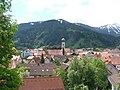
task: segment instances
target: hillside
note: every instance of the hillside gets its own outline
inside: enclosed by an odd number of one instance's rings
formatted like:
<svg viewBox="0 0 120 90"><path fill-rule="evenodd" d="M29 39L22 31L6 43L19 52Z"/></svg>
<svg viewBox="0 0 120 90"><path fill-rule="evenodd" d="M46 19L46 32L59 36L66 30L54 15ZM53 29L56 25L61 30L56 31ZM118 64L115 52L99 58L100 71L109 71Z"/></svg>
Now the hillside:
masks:
<svg viewBox="0 0 120 90"><path fill-rule="evenodd" d="M20 24L18 30L15 35L14 38L14 40L16 40L19 42L14 46L18 49L32 48L36 48L46 45L44 46L48 45L51 46L55 45L59 45L60 47L61 42L61 38L63 38L63 36L66 40L66 47L75 48L80 48L103 47L114 47L115 45L116 38L112 36L104 34L98 33L99 32L95 32L91 29L95 29L95 28L82 24L77 24L71 23L61 19L57 20L51 20L39 22L33 22Z"/></svg>

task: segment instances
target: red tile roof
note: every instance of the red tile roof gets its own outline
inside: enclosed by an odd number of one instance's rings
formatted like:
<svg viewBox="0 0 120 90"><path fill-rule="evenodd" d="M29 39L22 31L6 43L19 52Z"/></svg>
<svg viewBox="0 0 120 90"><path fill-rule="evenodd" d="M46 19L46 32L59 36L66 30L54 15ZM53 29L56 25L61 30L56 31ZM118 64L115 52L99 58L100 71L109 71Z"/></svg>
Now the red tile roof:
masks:
<svg viewBox="0 0 120 90"><path fill-rule="evenodd" d="M75 49L75 53L78 54L83 52L83 49Z"/></svg>
<svg viewBox="0 0 120 90"><path fill-rule="evenodd" d="M21 90L64 90L64 86L61 78L59 77L45 77L41 78L24 78L24 80L23 85L18 89Z"/></svg>
<svg viewBox="0 0 120 90"><path fill-rule="evenodd" d="M48 49L47 51L49 55L62 55L62 50L60 49Z"/></svg>
<svg viewBox="0 0 120 90"><path fill-rule="evenodd" d="M114 57L111 57L111 63L114 65L120 64L120 57L116 56L112 56Z"/></svg>
<svg viewBox="0 0 120 90"><path fill-rule="evenodd" d="M70 48L65 48L65 52L68 53L72 52L71 51Z"/></svg>
<svg viewBox="0 0 120 90"><path fill-rule="evenodd" d="M108 53L113 54L120 54L120 50L118 49L114 49L109 51L108 52Z"/></svg>

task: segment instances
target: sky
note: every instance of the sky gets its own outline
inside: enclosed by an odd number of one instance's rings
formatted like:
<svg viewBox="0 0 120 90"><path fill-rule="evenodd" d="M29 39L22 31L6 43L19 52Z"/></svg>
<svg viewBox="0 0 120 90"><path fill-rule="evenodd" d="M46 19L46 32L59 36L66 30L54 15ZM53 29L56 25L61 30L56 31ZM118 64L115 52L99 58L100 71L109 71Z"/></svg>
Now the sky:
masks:
<svg viewBox="0 0 120 90"><path fill-rule="evenodd" d="M18 25L20 23L34 22L37 21L44 21L52 19L63 19L72 23L81 23L96 27L101 26L108 24L119 23L120 25L120 0L13 0L12 3L12 18L16 20L17 20Z"/></svg>

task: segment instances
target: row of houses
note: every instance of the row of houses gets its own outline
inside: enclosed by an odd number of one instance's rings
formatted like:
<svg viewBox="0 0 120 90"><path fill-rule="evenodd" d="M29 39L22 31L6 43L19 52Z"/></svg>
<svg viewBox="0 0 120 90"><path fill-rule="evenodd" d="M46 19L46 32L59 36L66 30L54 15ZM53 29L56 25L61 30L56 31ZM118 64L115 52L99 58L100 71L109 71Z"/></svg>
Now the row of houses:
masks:
<svg viewBox="0 0 120 90"><path fill-rule="evenodd" d="M64 48L65 52L65 55L61 54L62 52L63 51L59 48L50 48L47 50L27 50L22 52L21 54L22 56L24 52L25 57L20 56L14 57L14 59L10 65L10 67L15 68L18 64L18 66L22 66L26 68L26 72L28 79L24 79L27 84L26 80L28 80L28 81L33 79L33 81L36 80L36 84L37 82L36 78L38 80L44 78L44 77L53 78L54 70L57 66L54 61L57 57L60 61L60 63L63 69L66 70L69 66L69 65L74 58L75 57L79 58L77 59L83 59L85 55L86 56L89 58L91 58L95 57L100 58L106 63L106 67L108 71L109 74L108 79L110 82L112 86L112 90L117 90L118 83L120 83L119 77L120 63L120 50L117 49L111 50L108 49L103 51L103 52L88 51L83 49L77 49L73 51L68 48ZM46 63L42 64L40 62L42 54L44 56L45 62ZM52 90L65 90L63 89L51 89ZM22 89L20 90L24 90L26 89ZM45 89L45 90L49 90L49 89ZM58 77L56 78L61 78L59 77ZM30 89L28 90L33 90L31 89ZM28 55L27 57L25 56ZM38 88L37 90L39 90ZM41 88L40 90L42 90Z"/></svg>

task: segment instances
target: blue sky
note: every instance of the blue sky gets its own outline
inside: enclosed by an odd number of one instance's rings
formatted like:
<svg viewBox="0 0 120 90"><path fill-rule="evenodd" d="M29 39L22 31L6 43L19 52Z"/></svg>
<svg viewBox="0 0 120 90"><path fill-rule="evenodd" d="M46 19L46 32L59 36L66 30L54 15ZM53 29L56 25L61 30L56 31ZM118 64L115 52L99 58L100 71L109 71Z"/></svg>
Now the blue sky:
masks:
<svg viewBox="0 0 120 90"><path fill-rule="evenodd" d="M103 25L115 23L119 23L120 25L120 0L13 0L12 3L12 13L11 13L13 17L12 18L17 20L18 23L22 23L38 21L43 21L53 19L63 19L73 23L77 22L87 24L93 26L101 26Z"/></svg>

